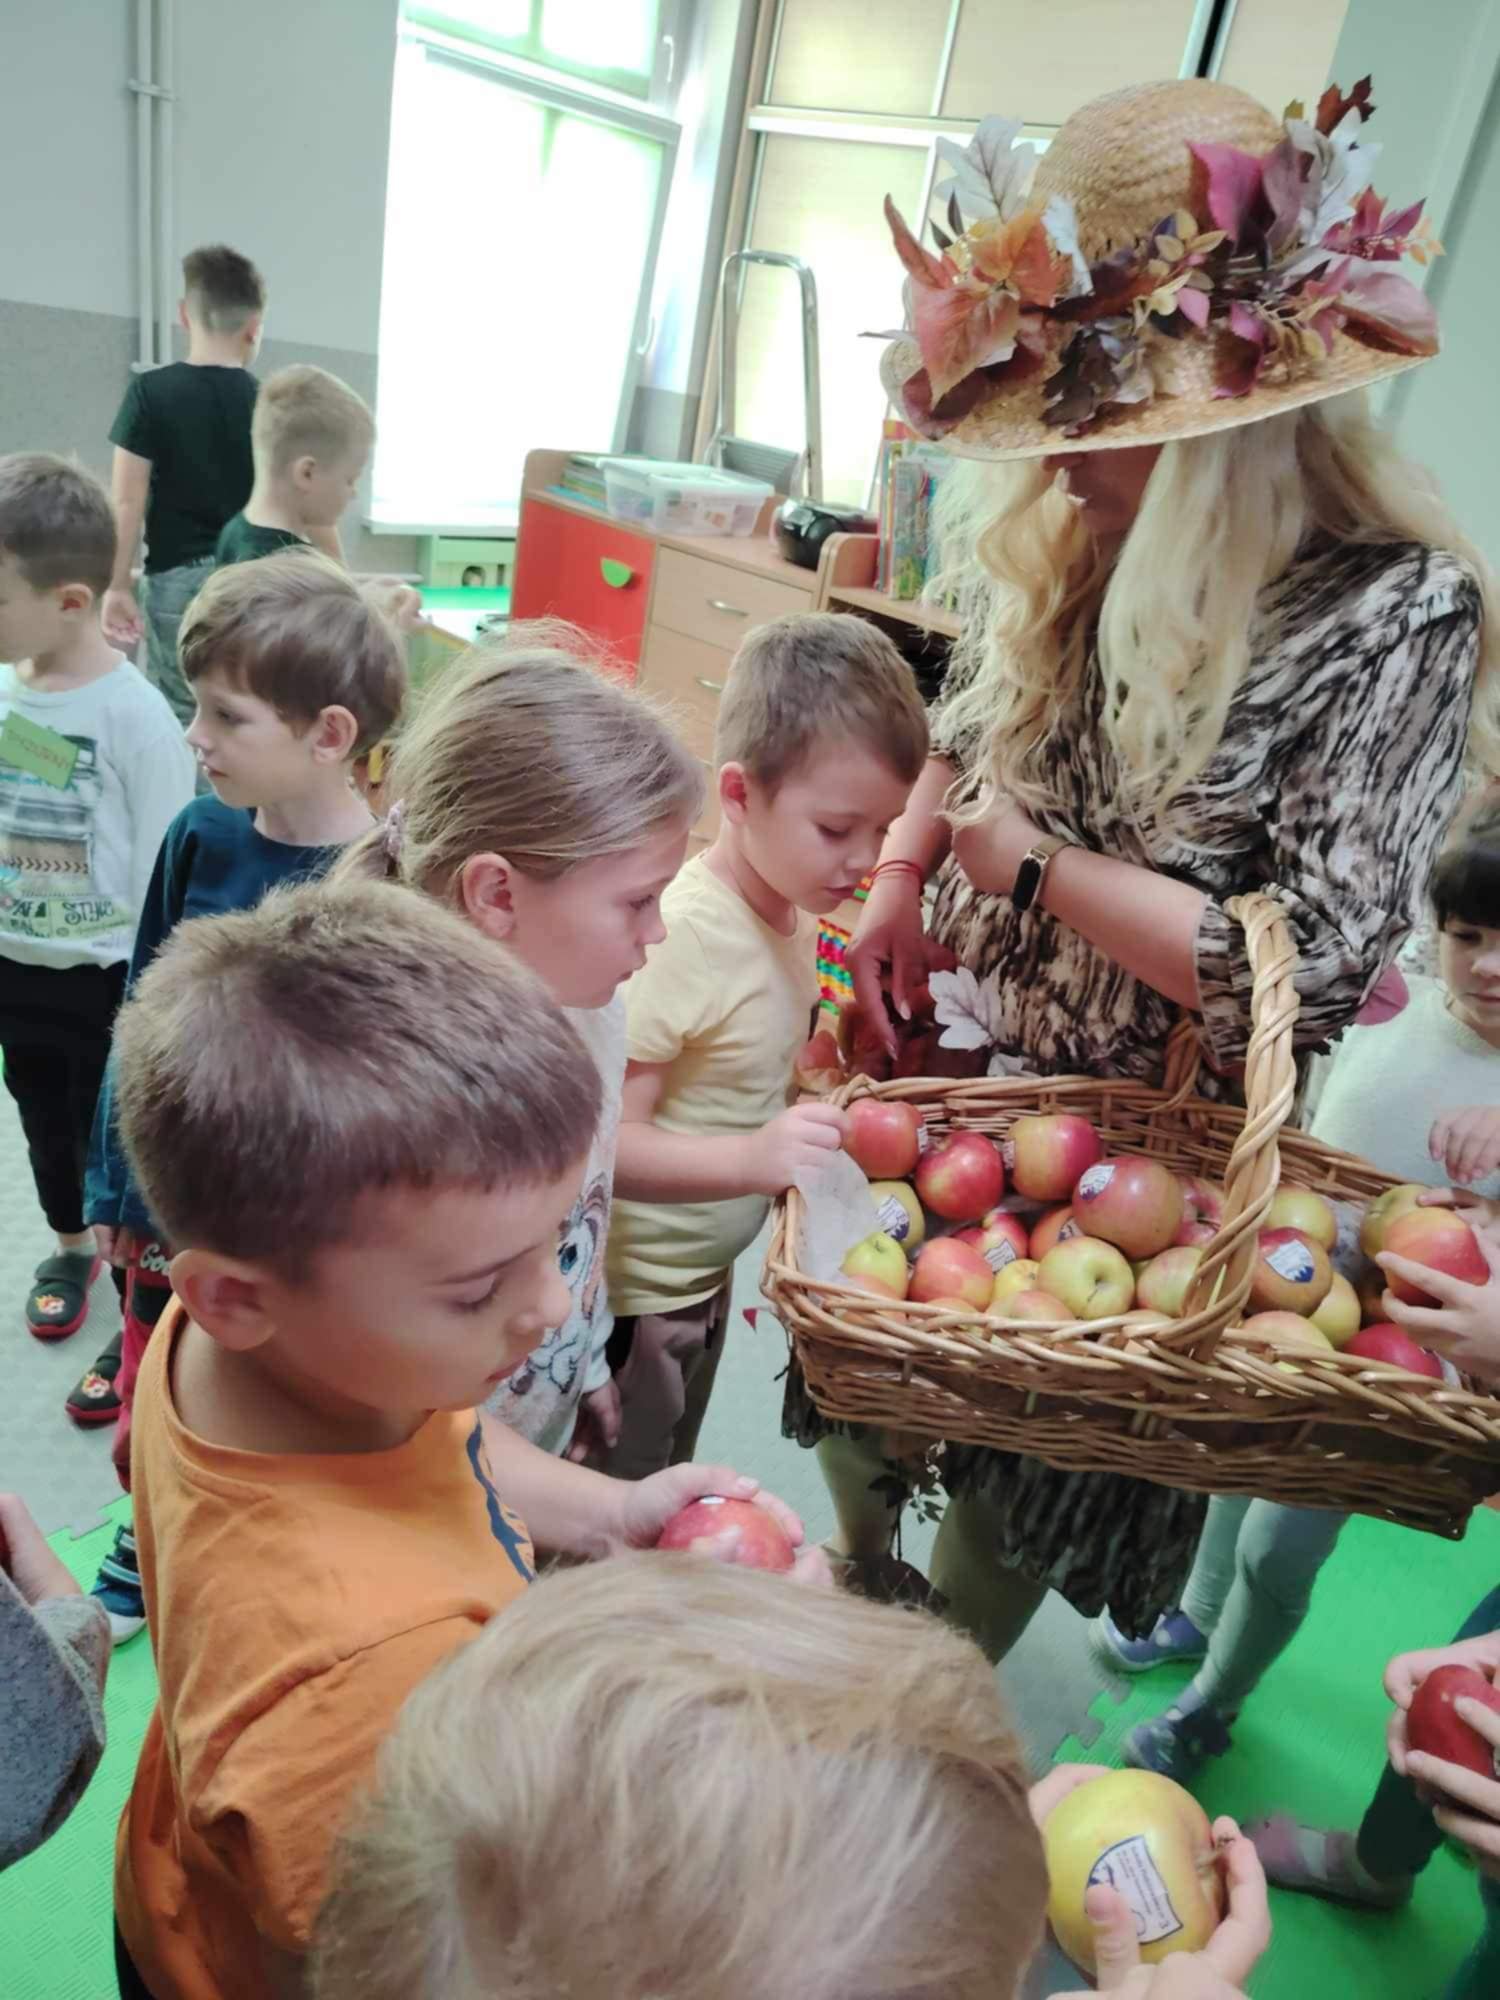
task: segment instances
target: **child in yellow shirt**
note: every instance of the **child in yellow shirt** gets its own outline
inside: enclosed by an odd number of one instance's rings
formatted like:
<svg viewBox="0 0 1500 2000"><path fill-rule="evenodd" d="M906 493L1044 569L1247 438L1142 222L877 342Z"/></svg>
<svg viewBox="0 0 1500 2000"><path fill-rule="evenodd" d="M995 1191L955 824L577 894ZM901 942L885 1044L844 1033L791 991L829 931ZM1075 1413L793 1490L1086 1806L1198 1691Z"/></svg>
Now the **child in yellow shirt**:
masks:
<svg viewBox="0 0 1500 2000"><path fill-rule="evenodd" d="M868 621L847 615L797 613L751 631L735 658L720 710L715 746L722 829L711 849L688 862L661 900L667 934L626 988L628 1057L616 1171L618 1192L608 1251L610 1296L617 1323L610 1350L622 1397L621 1433L609 1466L619 1476L640 1477L691 1454L722 1344L732 1265L762 1227L770 1200L841 1141L844 1117L830 1106L788 1103L795 1052L808 1035L816 1000L816 919L849 898L871 868L927 757L927 722L911 671L889 639Z"/></svg>

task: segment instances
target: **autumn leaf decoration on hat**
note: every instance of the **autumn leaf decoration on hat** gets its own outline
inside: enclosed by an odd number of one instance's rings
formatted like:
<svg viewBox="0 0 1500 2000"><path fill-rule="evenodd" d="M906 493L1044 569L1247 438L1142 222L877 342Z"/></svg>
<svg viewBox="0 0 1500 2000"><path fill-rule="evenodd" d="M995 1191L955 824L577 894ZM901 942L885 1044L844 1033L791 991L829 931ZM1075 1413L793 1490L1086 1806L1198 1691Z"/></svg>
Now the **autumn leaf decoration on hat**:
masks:
<svg viewBox="0 0 1500 2000"><path fill-rule="evenodd" d="M1309 122L1300 103L1289 106L1281 124L1245 94L1204 80L1134 87L1097 100L1066 122L1040 161L1015 120L986 118L967 148L941 139L946 226L930 224L935 250L921 244L888 198L884 209L905 271L907 324L887 357L886 382L916 430L975 455L1005 457L1169 439L1228 427L1357 386L1436 353L1439 331L1428 298L1394 266L1406 255L1423 264L1440 250L1416 204L1390 212L1371 184L1380 149L1361 142L1374 107L1368 77L1346 95L1330 86Z"/></svg>

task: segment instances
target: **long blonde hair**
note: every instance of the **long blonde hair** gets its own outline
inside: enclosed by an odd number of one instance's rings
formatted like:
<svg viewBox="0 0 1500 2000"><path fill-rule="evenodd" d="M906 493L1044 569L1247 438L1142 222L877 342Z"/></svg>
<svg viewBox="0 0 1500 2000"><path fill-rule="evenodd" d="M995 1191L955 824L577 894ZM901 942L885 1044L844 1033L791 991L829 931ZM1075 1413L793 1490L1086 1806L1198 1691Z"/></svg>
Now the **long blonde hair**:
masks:
<svg viewBox="0 0 1500 2000"><path fill-rule="evenodd" d="M1472 567L1483 597L1484 617L1470 733L1470 758L1480 770L1500 774L1500 633L1489 566L1458 529L1428 476L1400 455L1358 393L1233 429L1164 446L1138 513L1112 567L1041 459L1014 466L956 465L943 484L937 522L942 561L936 589L957 589L964 632L950 670L960 688L943 718L943 737L984 741L984 791L955 814L959 821L981 817L995 791L1034 809L1056 804L1040 756L1048 738L1083 696L1094 642L1104 684L1103 719L1134 811L1159 812L1200 773L1220 742L1231 700L1246 674L1256 598L1288 568L1299 545L1315 530L1352 544L1418 543L1450 551Z"/></svg>
<svg viewBox="0 0 1500 2000"><path fill-rule="evenodd" d="M1019 1752L990 1669L974 1645L929 1617L682 1555L641 1553L551 1574L504 1611L412 1695L380 1754L373 1800L350 1817L315 1945L313 1989L319 2000L891 2000L1008 2000L1040 1939L1047 1881Z"/></svg>
<svg viewBox="0 0 1500 2000"><path fill-rule="evenodd" d="M386 784L393 817L347 851L336 873L393 877L440 896L454 893L466 860L493 851L533 879L555 880L583 862L628 851L670 824L695 820L704 799L704 770L649 701L620 683L607 661L580 631L558 621L515 626L501 639L477 643L420 699L397 742Z"/></svg>

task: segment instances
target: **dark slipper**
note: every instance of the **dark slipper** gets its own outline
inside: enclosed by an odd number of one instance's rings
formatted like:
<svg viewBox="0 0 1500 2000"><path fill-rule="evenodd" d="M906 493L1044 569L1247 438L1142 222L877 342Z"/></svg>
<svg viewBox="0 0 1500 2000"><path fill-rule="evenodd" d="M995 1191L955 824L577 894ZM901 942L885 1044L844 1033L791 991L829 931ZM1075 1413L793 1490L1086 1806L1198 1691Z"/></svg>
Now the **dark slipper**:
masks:
<svg viewBox="0 0 1500 2000"><path fill-rule="evenodd" d="M36 1269L33 1286L26 1299L25 1318L28 1330L39 1340L60 1340L75 1333L87 1317L90 1287L102 1268L102 1260L90 1251L60 1252L44 1260Z"/></svg>
<svg viewBox="0 0 1500 2000"><path fill-rule="evenodd" d="M117 1334L69 1393L65 1402L65 1413L80 1426L101 1425L115 1421L120 1414L121 1400L113 1386L121 1364L121 1334Z"/></svg>

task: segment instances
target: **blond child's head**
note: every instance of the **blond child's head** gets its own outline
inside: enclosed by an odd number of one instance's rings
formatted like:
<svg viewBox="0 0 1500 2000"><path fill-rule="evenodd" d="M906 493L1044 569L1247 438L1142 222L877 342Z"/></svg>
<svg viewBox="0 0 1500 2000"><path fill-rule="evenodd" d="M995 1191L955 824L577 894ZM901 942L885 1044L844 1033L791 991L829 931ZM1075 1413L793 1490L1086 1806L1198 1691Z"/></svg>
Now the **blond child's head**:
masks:
<svg viewBox="0 0 1500 2000"><path fill-rule="evenodd" d="M662 934L659 897L682 863L689 831L702 809L704 771L654 708L623 682L580 632L560 623L515 626L505 638L476 645L418 702L396 745L385 792L394 802L386 826L354 849L342 866L350 872L388 876L452 903L490 936L511 946L566 1006L602 1007Z"/></svg>
<svg viewBox="0 0 1500 2000"><path fill-rule="evenodd" d="M94 477L66 460L48 453L18 453L0 457L0 660L16 662L49 656L72 638L97 627L98 605L109 586L116 550L115 518L106 492Z"/></svg>
<svg viewBox="0 0 1500 2000"><path fill-rule="evenodd" d="M393 627L369 594L335 563L311 550L294 550L219 569L188 606L179 630L179 657L199 709L186 735L219 797L232 806L279 806L339 779L353 759L386 738L398 719L407 685L404 649Z"/></svg>
<svg viewBox="0 0 1500 2000"><path fill-rule="evenodd" d="M218 338L237 338L247 362L252 360L259 344L266 303L265 280L250 260L226 245L207 245L191 251L183 260L183 294L179 317L188 334L199 332Z"/></svg>
<svg viewBox="0 0 1500 2000"><path fill-rule="evenodd" d="M714 745L725 839L741 847L750 866L775 893L804 910L826 913L848 897L875 863L891 821L900 815L928 754L927 720L910 667L878 626L852 615L818 613L785 615L750 632L738 650L720 704Z"/></svg>
<svg viewBox="0 0 1500 2000"><path fill-rule="evenodd" d="M974 1646L931 1618L691 1557L647 1553L548 1576L435 1673L409 1701L381 1754L374 1796L347 1833L319 1937L314 1993L330 2000L839 2000L1007 2000L1040 1939L1047 1884L1017 1743L1002 1711L992 1671Z"/></svg>
<svg viewBox="0 0 1500 2000"><path fill-rule="evenodd" d="M139 982L116 1027L119 1113L126 1149L150 1210L177 1251L172 1282L194 1320L225 1348L254 1360L295 1402L331 1401L356 1418L467 1407L482 1401L570 1309L558 1262L559 1231L574 1202L599 1113L600 1081L576 1033L537 982L472 927L435 903L372 883L278 891L251 912L183 923Z"/></svg>
<svg viewBox="0 0 1500 2000"><path fill-rule="evenodd" d="M300 364L281 369L266 379L257 397L251 426L257 488L288 509L303 532L335 525L353 499L369 459L375 436L374 417L365 402L340 379L313 365Z"/></svg>

